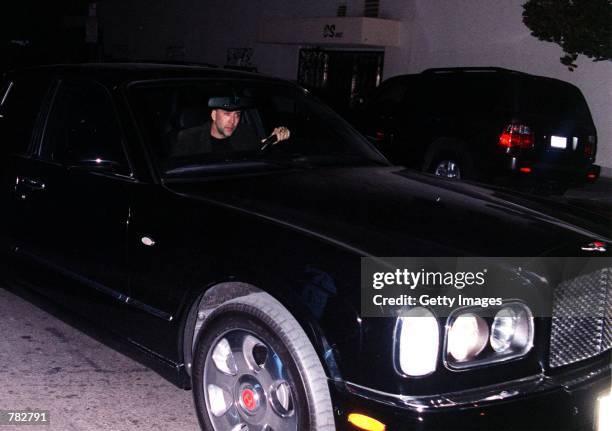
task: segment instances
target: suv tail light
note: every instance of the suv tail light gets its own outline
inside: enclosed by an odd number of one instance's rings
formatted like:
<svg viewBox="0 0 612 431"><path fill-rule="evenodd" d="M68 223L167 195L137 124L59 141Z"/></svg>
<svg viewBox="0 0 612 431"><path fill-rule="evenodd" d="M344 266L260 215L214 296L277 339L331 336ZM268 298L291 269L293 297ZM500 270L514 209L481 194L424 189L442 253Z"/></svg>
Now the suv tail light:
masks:
<svg viewBox="0 0 612 431"><path fill-rule="evenodd" d="M596 140L595 136L589 136L587 141L584 146L584 152L587 157L595 158L596 148Z"/></svg>
<svg viewBox="0 0 612 431"><path fill-rule="evenodd" d="M499 145L506 148L513 148L530 149L534 147L534 137L533 133L527 125L510 123L499 137Z"/></svg>

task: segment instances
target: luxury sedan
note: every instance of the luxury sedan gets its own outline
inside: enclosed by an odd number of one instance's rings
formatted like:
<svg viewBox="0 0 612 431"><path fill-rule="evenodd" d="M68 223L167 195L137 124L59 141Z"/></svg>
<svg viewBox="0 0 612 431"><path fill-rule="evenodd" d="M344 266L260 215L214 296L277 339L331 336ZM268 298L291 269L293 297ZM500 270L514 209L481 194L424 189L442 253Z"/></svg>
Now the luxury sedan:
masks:
<svg viewBox="0 0 612 431"><path fill-rule="evenodd" d="M610 221L580 209L394 167L362 136L312 95L292 83L259 75L210 68L160 65L100 64L32 68L5 74L0 87L1 184L0 248L13 280L49 297L133 345L142 353L142 361L184 389L192 389L200 425L206 430L307 430L590 429L607 426L605 412L610 410L612 293ZM449 284L461 296L424 294L430 275L433 284ZM472 298L468 294L489 279L504 289ZM487 267L472 273L460 270L469 259ZM396 258L418 263L411 273Z"/></svg>

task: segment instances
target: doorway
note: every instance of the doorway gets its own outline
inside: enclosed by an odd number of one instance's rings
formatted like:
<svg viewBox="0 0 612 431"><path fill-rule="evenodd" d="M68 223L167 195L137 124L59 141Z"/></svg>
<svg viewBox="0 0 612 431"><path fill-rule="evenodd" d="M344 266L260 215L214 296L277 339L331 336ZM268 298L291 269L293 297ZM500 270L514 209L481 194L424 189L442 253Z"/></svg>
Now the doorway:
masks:
<svg viewBox="0 0 612 431"><path fill-rule="evenodd" d="M384 51L356 51L326 50L318 49L301 49L299 54L298 77L298 83L326 102L340 114L348 114L381 83L384 59Z"/></svg>

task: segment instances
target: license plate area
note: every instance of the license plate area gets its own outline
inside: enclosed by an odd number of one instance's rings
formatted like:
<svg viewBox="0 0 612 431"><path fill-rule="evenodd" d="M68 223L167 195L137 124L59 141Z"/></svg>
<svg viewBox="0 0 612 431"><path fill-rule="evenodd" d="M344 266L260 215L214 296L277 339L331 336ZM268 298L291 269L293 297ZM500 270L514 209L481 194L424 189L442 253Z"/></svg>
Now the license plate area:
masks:
<svg viewBox="0 0 612 431"><path fill-rule="evenodd" d="M550 138L550 147L554 149L567 149L567 138L565 137L552 135Z"/></svg>

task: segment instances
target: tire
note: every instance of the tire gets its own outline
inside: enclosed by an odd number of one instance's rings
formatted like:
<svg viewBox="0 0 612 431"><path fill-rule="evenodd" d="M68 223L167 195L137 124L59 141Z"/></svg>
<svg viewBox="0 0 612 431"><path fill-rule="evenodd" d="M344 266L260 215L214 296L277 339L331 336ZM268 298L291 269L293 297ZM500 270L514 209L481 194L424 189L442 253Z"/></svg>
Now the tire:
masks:
<svg viewBox="0 0 612 431"><path fill-rule="evenodd" d="M473 178L473 163L469 156L465 154L460 154L445 152L434 156L431 163L428 168L427 171L437 176L457 180Z"/></svg>
<svg viewBox="0 0 612 431"><path fill-rule="evenodd" d="M461 179L463 169L460 162L458 160L451 157L447 157L438 160L433 163L431 167L431 171L434 175L452 179Z"/></svg>
<svg viewBox="0 0 612 431"><path fill-rule="evenodd" d="M219 431L239 429L241 423L250 430L321 430L328 431L335 430L334 419L327 378L316 352L302 328L285 307L274 298L264 293L255 293L229 301L221 306L210 315L195 344L192 384L195 405L201 429Z"/></svg>

